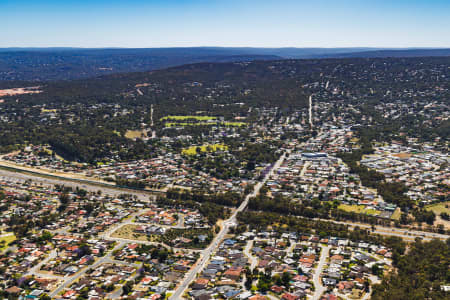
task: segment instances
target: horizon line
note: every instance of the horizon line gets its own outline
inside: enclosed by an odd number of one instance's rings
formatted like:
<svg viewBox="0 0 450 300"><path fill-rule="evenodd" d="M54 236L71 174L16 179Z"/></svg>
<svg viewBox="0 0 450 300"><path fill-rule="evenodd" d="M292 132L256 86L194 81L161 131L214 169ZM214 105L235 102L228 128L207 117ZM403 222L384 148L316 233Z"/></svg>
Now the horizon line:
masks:
<svg viewBox="0 0 450 300"><path fill-rule="evenodd" d="M169 46L147 47L131 47L109 46L83 47L84 46L0 46L0 49L176 49L199 48L237 48L260 49L366 49L389 50L403 50L426 49L450 49L450 46L439 47L427 46L394 47L372 46L349 46L327 47L308 47L286 46L279 47L265 46L197 46Z"/></svg>

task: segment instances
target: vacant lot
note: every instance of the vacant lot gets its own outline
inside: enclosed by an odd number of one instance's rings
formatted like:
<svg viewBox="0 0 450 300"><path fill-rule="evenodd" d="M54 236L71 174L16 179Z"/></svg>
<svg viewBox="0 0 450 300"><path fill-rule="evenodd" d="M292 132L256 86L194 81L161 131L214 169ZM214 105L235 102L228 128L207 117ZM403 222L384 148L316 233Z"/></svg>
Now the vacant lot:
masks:
<svg viewBox="0 0 450 300"><path fill-rule="evenodd" d="M111 237L116 238L144 241L150 241L155 242L159 241L159 237L157 236L147 236L146 234L140 233L135 232L136 228L140 227L141 226L131 224L127 224L119 228L111 234Z"/></svg>
<svg viewBox="0 0 450 300"><path fill-rule="evenodd" d="M380 212L374 209L367 209L366 206L362 205L354 205L340 204L337 208L348 212L352 212L365 214L370 215L379 215Z"/></svg>
<svg viewBox="0 0 450 300"><path fill-rule="evenodd" d="M398 154L393 154L393 156L401 158L408 158L412 157L412 154L408 153L396 153Z"/></svg>
<svg viewBox="0 0 450 300"><path fill-rule="evenodd" d="M131 139L141 138L142 137L146 137L146 133L144 131L140 130L127 130L125 134L125 137Z"/></svg>

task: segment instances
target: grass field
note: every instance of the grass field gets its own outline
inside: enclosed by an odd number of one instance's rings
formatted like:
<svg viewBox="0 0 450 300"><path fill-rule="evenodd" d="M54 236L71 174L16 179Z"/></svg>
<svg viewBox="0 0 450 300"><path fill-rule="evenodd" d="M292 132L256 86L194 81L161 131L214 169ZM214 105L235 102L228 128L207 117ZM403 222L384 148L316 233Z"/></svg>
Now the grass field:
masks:
<svg viewBox="0 0 450 300"><path fill-rule="evenodd" d="M240 122L224 122L223 124L226 126L236 127L240 127L248 125L246 124L248 123Z"/></svg>
<svg viewBox="0 0 450 300"><path fill-rule="evenodd" d="M362 205L354 205L340 204L337 208L348 212L353 212L362 214L373 215L378 215L379 213L380 212L374 209L366 209L366 206Z"/></svg>
<svg viewBox="0 0 450 300"><path fill-rule="evenodd" d="M11 233L12 234L5 234L5 236L0 237L0 244L1 248L0 249L2 251L8 247L9 243L10 243L16 240L16 236L15 235Z"/></svg>
<svg viewBox="0 0 450 300"><path fill-rule="evenodd" d="M399 208L397 208L394 212L391 217L391 219L396 220L400 220L401 213L401 209Z"/></svg>
<svg viewBox="0 0 450 300"><path fill-rule="evenodd" d="M228 148L228 146L220 144L214 144L212 145L192 146L188 148L183 149L182 152L183 154L188 155L196 155L197 153L197 148L199 147L202 153L203 152L214 152L218 150L227 150Z"/></svg>
<svg viewBox="0 0 450 300"><path fill-rule="evenodd" d="M137 225L131 224L127 224L119 228L111 234L111 237L127 239L133 240L146 241L156 242L159 241L159 237L155 236L147 236L147 235L143 233L139 233L135 232L136 227L137 228L141 226Z"/></svg>
<svg viewBox="0 0 450 300"><path fill-rule="evenodd" d="M46 109L42 108L41 111L42 113L46 113L51 112L55 113L58 111L55 109Z"/></svg>
<svg viewBox="0 0 450 300"><path fill-rule="evenodd" d="M444 202L430 205L426 206L425 207L426 210L430 210L434 212L436 215L440 215L440 213L445 212L449 214L450 214L450 201L446 201L448 202Z"/></svg>
<svg viewBox="0 0 450 300"><path fill-rule="evenodd" d="M247 125L246 123L242 122L199 122L195 123L177 122L167 122L166 124L165 122L165 127L170 127L199 126L214 126L223 125L229 127L242 127Z"/></svg>
<svg viewBox="0 0 450 300"><path fill-rule="evenodd" d="M200 121L214 120L218 118L214 117L208 116L167 116L162 118L161 117L160 121L169 120L181 120L194 119Z"/></svg>
<svg viewBox="0 0 450 300"><path fill-rule="evenodd" d="M200 126L204 125L205 126L210 126L218 124L215 122L200 122L194 123L176 122L167 122L166 124L165 122L165 127L176 127L193 126Z"/></svg>

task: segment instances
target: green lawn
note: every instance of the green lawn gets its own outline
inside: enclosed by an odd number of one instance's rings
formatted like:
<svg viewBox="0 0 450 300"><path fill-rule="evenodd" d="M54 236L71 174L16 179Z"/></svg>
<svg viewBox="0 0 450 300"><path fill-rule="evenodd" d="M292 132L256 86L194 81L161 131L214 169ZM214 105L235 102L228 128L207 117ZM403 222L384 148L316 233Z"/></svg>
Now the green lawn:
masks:
<svg viewBox="0 0 450 300"><path fill-rule="evenodd" d="M201 152L205 152L209 151L210 152L214 152L218 150L227 150L228 148L228 146L221 144L214 144L212 145L192 146L188 148L183 149L182 152L183 154L190 155L196 155L197 153L197 148L200 147Z"/></svg>
<svg viewBox="0 0 450 300"><path fill-rule="evenodd" d="M430 205L426 206L425 207L426 210L430 210L434 212L437 216L438 215L443 212L450 214L450 201L446 201L448 202L444 202Z"/></svg>
<svg viewBox="0 0 450 300"><path fill-rule="evenodd" d="M200 121L214 120L218 118L214 117L208 116L167 116L162 118L161 117L160 121L169 120L181 120L194 119Z"/></svg>
<svg viewBox="0 0 450 300"><path fill-rule="evenodd" d="M353 212L361 214L376 215L380 214L378 213L380 212L374 209L366 209L366 206L362 205L354 205L340 204L337 208L348 212Z"/></svg>
<svg viewBox="0 0 450 300"><path fill-rule="evenodd" d="M237 127L242 127L247 125L247 123L241 122L224 122L225 127L226 126Z"/></svg>
<svg viewBox="0 0 450 300"><path fill-rule="evenodd" d="M178 127L183 126L181 127L188 126L200 126L204 125L205 126L210 126L215 125L218 123L216 122L198 122L194 123L178 122L167 122L166 124L165 122L165 127Z"/></svg>
<svg viewBox="0 0 450 300"><path fill-rule="evenodd" d="M7 236L0 237L0 242L2 246L0 249L2 251L6 249L10 243L16 240L16 236L12 233L9 235L5 235Z"/></svg>
<svg viewBox="0 0 450 300"><path fill-rule="evenodd" d="M219 126L221 125L229 127L242 127L247 125L246 123L242 122L198 122L194 123L180 122L166 122L164 127L178 127L183 126L181 127L188 126Z"/></svg>
<svg viewBox="0 0 450 300"><path fill-rule="evenodd" d="M400 220L401 213L401 209L399 208L397 208L394 212L391 217L391 219L396 220Z"/></svg>

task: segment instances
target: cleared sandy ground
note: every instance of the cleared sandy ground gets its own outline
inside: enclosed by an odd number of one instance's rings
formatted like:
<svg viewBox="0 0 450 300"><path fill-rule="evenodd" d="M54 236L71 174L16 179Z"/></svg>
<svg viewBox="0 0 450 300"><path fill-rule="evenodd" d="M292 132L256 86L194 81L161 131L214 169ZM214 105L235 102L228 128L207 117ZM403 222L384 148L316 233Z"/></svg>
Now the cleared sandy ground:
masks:
<svg viewBox="0 0 450 300"><path fill-rule="evenodd" d="M26 94L31 94L40 93L43 91L39 90L40 86L35 86L37 87L30 87L18 88L4 89L0 90L0 97L3 96L12 96Z"/></svg>

